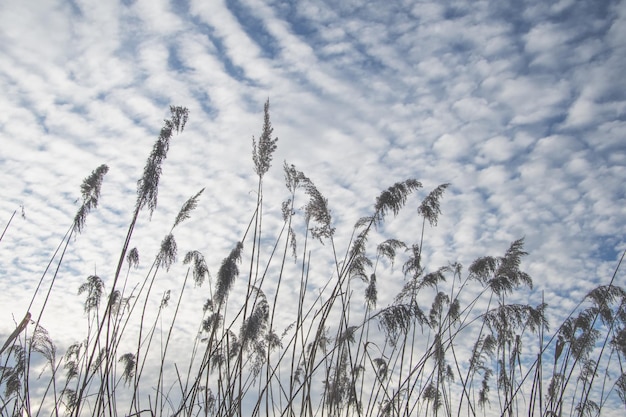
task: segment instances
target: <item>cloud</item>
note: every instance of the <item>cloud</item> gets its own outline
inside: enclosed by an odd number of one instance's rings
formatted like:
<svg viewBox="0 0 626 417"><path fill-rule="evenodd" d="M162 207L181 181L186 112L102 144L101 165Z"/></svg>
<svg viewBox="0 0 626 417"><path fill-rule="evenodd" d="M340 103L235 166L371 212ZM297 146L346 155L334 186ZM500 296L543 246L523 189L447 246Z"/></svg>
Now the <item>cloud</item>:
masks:
<svg viewBox="0 0 626 417"><path fill-rule="evenodd" d="M434 148L440 158L445 159L458 159L468 155L470 149L468 141L462 136L456 136L449 134L444 134L434 143Z"/></svg>
<svg viewBox="0 0 626 417"><path fill-rule="evenodd" d="M282 162L293 163L314 181L332 209L338 254L346 250L355 221L370 213L379 193L397 181L415 177L425 184L405 212L376 232L376 239L395 237L415 244L420 230L415 209L427 191L444 182L453 183L444 195L439 227L427 229L425 251L432 269L457 260L467 268L477 256L501 254L513 240L524 237L529 255L522 263L537 280L531 298L544 291L555 320L596 284L606 283L624 246L624 145L626 97L623 89L625 6L620 2L480 2L470 7L461 2L298 2L242 0L235 2L151 2L138 0L114 3L39 2L27 5L11 0L0 5L2 57L0 61L0 174L2 219L23 205L27 218L15 217L0 245L0 291L2 335L11 332L11 314L20 315L79 206L81 180L103 162L111 168L104 181L100 207L89 215L85 232L70 243L46 326L66 345L83 334L66 334L67 326L83 329L84 317L76 289L95 270L109 283L133 212L137 182L171 104L188 106L191 114L183 134L174 136L164 165L157 209L151 217L142 212L132 245L140 248L142 268L130 276L134 283L144 278L183 201L206 186L193 217L174 232L181 251L202 250L214 276L222 260L247 230L256 204L257 180L252 169L251 137L261 135L263 102L269 98L278 149L264 183L265 237L272 245L282 229L281 202L290 196L283 182ZM316 291L333 275L333 250L329 244L310 243L314 261L309 280ZM177 321L182 332L195 335L200 309L209 292L205 287L184 293L188 311ZM155 294L180 287L186 268L178 263L156 283ZM403 283L398 264L381 291L381 299L390 302ZM282 290L292 298L299 290L301 265L291 266ZM243 273L232 299L244 296L246 278ZM272 265L266 282L274 282L278 273ZM298 194L296 210L302 209L306 196ZM297 230L304 230L304 220L299 210ZM23 286L23 294L7 290Z"/></svg>

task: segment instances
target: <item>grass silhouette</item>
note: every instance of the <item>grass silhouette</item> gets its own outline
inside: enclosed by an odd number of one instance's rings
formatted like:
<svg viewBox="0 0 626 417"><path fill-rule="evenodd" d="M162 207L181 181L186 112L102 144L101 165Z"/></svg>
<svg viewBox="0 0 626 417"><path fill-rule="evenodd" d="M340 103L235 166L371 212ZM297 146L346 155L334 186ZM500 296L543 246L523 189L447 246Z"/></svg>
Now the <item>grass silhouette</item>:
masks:
<svg viewBox="0 0 626 417"><path fill-rule="evenodd" d="M3 343L0 353L0 416L368 416L592 416L623 412L626 402L626 292L613 284L621 262L609 282L589 292L565 320L551 330L543 300L535 305L514 303L515 295L533 288L532 278L521 268L525 253L523 239L513 241L501 256L485 256L475 260L465 271L459 263L442 266L425 265L421 249L427 244L426 225L436 226L441 212L440 203L449 184L442 184L423 196L422 184L414 178L392 184L374 200L370 214L357 220L352 230L336 230L330 204L310 178L291 164L283 164L287 198L282 203L282 227L275 237L264 230L264 182L279 140L273 136L268 100L265 104L262 134L252 140L252 158L257 179L256 206L247 221L248 227L220 264L213 278L202 252L193 249L182 257L187 269L181 288L155 297L154 281L180 259L174 231L192 216L205 190L200 190L183 204L146 275L133 284L138 251L130 246L140 212L157 210L159 180L173 134L182 134L189 115L184 107L171 107L137 184L137 197L111 283L106 283L96 274L89 276L77 290L83 301L88 334L61 354L40 323L72 237L84 231L90 211L97 209L108 166L99 166L83 181L81 206L43 274L22 321ZM189 280L209 288L196 335L189 340L190 357L172 359L168 354L172 339L178 338L176 322ZM420 241L407 243L386 235L380 242L370 242L384 234L384 226L412 200L417 198L417 218L421 225ZM403 275L405 283L388 306L378 305L380 276ZM331 264L333 272L319 289L313 290L311 266L317 263ZM46 277L50 277L40 311L32 311L33 302ZM285 295L285 277L298 274L299 283L293 295ZM310 246L322 242L329 259L314 260ZM162 311L175 302L172 320L164 325ZM350 237L346 248L335 245L338 232ZM48 367L38 376L31 369L42 360ZM236 301L230 299L237 285L241 291ZM287 296L292 303L285 309L280 304ZM394 263L402 264L401 273L393 270ZM13 213L1 236L9 229Z"/></svg>

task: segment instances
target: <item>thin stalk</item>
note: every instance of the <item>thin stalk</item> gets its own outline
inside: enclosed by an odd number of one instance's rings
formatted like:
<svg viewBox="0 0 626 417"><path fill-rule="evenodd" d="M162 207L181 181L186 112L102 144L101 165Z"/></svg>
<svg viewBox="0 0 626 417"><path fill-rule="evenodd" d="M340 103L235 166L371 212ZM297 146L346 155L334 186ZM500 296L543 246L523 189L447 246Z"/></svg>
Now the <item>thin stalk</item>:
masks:
<svg viewBox="0 0 626 417"><path fill-rule="evenodd" d="M126 237L118 262L112 286L110 292L112 293L115 289L128 248L137 219L140 208L139 204L135 210ZM71 417L79 417L83 398L90 378L85 374L82 384L79 389L76 398L76 404ZM110 311L110 304L108 303L103 315L102 322L98 327L98 332L96 337L100 338L101 333L104 328L105 321L106 319L107 334L106 345L109 345ZM88 358L86 369L89 369L95 357L95 350L97 345L95 345ZM105 360L110 361L108 357Z"/></svg>
<svg viewBox="0 0 626 417"><path fill-rule="evenodd" d="M33 334L36 332L46 307L57 277L65 254L69 245L70 240L73 233L74 227L72 225L64 237L65 246L64 245L54 273L38 315L34 325ZM29 380L32 346L32 341L28 345L28 350L26 358L24 384L25 388L25 392L30 393L29 384ZM30 395L25 395L25 404L26 412L31 416L30 403ZM37 292L36 289L28 309L29 311ZM41 278L37 288L38 289L45 275L45 271Z"/></svg>
<svg viewBox="0 0 626 417"><path fill-rule="evenodd" d="M287 229L288 231L282 258L280 270L278 276L278 280L276 285L276 289L270 315L269 329L270 337L273 331L275 313L285 265L288 250L290 242L290 235L293 213L294 209L295 189L291 197L291 204L289 210L289 215L287 221ZM270 349L268 346L266 361L266 371L265 378L266 384L270 385L270 376L271 358ZM266 416L269 416L269 393L271 393L271 388L265 392L265 402Z"/></svg>
<svg viewBox="0 0 626 417"><path fill-rule="evenodd" d="M160 389L163 382L163 371L165 363L165 359L167 352L173 329L179 310L189 274L191 268L188 268L177 303L173 318L169 328L163 352L162 352L159 370L159 376L157 380L157 385L155 397L154 408L156 410L160 393ZM161 410L160 414L162 414L162 406Z"/></svg>
<svg viewBox="0 0 626 417"><path fill-rule="evenodd" d="M13 210L15 211L11 214L10 218L5 226L5 227L0 235L0 242L1 242L4 236L12 221L14 217L17 212L17 210Z"/></svg>

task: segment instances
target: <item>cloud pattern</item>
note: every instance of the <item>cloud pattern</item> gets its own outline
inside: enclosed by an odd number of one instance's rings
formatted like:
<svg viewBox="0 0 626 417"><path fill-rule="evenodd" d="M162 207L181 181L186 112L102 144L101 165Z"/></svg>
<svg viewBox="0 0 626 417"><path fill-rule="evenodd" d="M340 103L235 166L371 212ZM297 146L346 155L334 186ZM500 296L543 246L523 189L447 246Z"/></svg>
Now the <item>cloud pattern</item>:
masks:
<svg viewBox="0 0 626 417"><path fill-rule="evenodd" d="M9 0L0 4L0 153L3 219L23 205L26 218L15 217L0 244L1 334L11 333L11 314L19 315L76 211L81 179L103 162L111 167L103 188L102 207L87 219L86 233L78 237L61 270L60 291L65 295L51 306L63 316L80 315L81 305L69 306L81 281L95 270L110 275L134 204L135 185L169 104L188 106L191 114L185 134L175 138L164 169L158 207L148 227L136 237L147 257L156 252L182 202L205 186L203 201L179 240L205 252L214 270L243 232L255 200L250 137L260 135L263 103L269 96L278 149L267 182L269 209L278 212L282 194L280 166L284 159L309 175L328 199L339 229L349 227L370 208L379 191L395 182L414 176L429 188L450 181L438 228L429 231L431 242L426 252L436 267L455 260L467 265L478 256L502 253L510 242L525 235L529 255L524 265L559 318L592 287L608 281L625 244L626 96L622 78L626 67L626 3L618 1L408 1L290 1L284 0L83 2L78 0L23 2ZM411 242L416 234L401 216L387 231ZM65 323L47 323L53 334L64 334ZM80 317L66 319L80 327ZM197 325L192 317L183 326Z"/></svg>

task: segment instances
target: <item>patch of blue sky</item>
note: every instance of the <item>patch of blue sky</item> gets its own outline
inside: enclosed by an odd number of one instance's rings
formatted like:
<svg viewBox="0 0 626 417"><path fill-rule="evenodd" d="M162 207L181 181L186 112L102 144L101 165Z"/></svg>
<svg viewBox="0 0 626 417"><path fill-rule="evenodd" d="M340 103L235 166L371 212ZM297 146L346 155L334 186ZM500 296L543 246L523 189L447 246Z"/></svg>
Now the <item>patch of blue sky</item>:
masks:
<svg viewBox="0 0 626 417"><path fill-rule="evenodd" d="M567 105L561 105L560 112L554 114L545 118L538 123L539 127L541 127L542 136L548 136L560 133L562 124L567 118Z"/></svg>
<svg viewBox="0 0 626 417"><path fill-rule="evenodd" d="M153 91L149 94L146 94L146 98L150 100L157 108L169 109L170 105L175 105L175 103L172 103L171 98L166 88L161 93L157 93ZM128 117L132 119L136 125L139 125L143 127L156 134L160 131L161 127L155 125L154 121L144 120Z"/></svg>
<svg viewBox="0 0 626 417"><path fill-rule="evenodd" d="M0 80L0 85L8 86L8 92L6 89L2 92L8 97L14 97L20 108L26 109L29 113L30 112L37 122L37 123L45 133L49 133L46 123L46 117L38 110L39 106L31 100L27 90L24 86L22 81L12 76L7 75Z"/></svg>
<svg viewBox="0 0 626 417"><path fill-rule="evenodd" d="M121 29L120 34L121 38L119 43L119 47L115 52L116 56L117 56L124 61L129 60L134 60L138 55L138 50L143 38L141 33L137 28L142 24L138 17L131 15L126 15L122 14L120 17L120 23Z"/></svg>
<svg viewBox="0 0 626 417"><path fill-rule="evenodd" d="M603 237L596 239L596 247L592 256L592 257L600 259L607 262L614 262L618 260L623 250L617 246L622 245L622 241L614 236L603 236ZM602 279L607 280L611 277L600 277ZM617 267L617 263L615 266Z"/></svg>
<svg viewBox="0 0 626 417"><path fill-rule="evenodd" d="M190 92L195 100L196 99L202 110L210 119L214 119L219 113L219 109L211 105L211 99L209 95L205 90L199 89L195 89Z"/></svg>
<svg viewBox="0 0 626 417"><path fill-rule="evenodd" d="M41 114L34 111L32 111L32 113L33 117L34 117L44 133L46 134L50 133L49 128L47 125L47 120L46 116ZM44 143L42 148L40 145L40 150L45 149L45 145Z"/></svg>
<svg viewBox="0 0 626 417"><path fill-rule="evenodd" d="M462 38L458 38L449 43L448 47L449 51L455 54L463 54L464 60L468 60L474 58L468 54L477 47L470 39Z"/></svg>
<svg viewBox="0 0 626 417"><path fill-rule="evenodd" d="M338 51L324 51L324 43L312 43L311 46L317 57L322 62L326 61L335 66L337 61L344 62L341 66L341 72L334 75L338 77L356 84L360 83L366 85L371 81L370 76L376 76L382 74L388 67L382 59L371 53L366 46L355 39L348 39L349 45L346 50Z"/></svg>
<svg viewBox="0 0 626 417"><path fill-rule="evenodd" d="M171 44L167 47L168 51L168 69L177 72L187 72L193 69L186 65L184 61L182 60L180 55L178 51L177 45Z"/></svg>
<svg viewBox="0 0 626 417"><path fill-rule="evenodd" d="M609 81L617 88L607 88L602 91L599 91L595 98L595 103L599 104L603 104L617 102L621 102L626 101L626 88L619 88L620 84L624 82L616 79ZM626 112L616 113L615 116L618 120L623 120L626 115Z"/></svg>
<svg viewBox="0 0 626 417"><path fill-rule="evenodd" d="M466 8L455 6L457 5L450 5L445 8L445 9L442 17L447 20L456 20L464 17L468 14L468 10Z"/></svg>
<svg viewBox="0 0 626 417"><path fill-rule="evenodd" d="M503 21L510 25L514 34L522 35L528 32L528 31L537 23L524 18L524 14L528 7L529 6L522 1L495 1L490 3L487 8L489 15L489 20Z"/></svg>
<svg viewBox="0 0 626 417"><path fill-rule="evenodd" d="M190 0L170 0L170 6L173 12L182 17L187 18L189 17ZM123 0L129 2L133 2L136 0Z"/></svg>
<svg viewBox="0 0 626 417"><path fill-rule="evenodd" d="M62 110L75 114L81 117L86 117L89 111L85 106L85 104L69 100L65 98L55 97L54 102L55 107ZM96 95L96 99L100 101L106 101L107 97L107 92L100 92Z"/></svg>
<svg viewBox="0 0 626 417"><path fill-rule="evenodd" d="M80 17L84 16L82 10L76 0L69 0L65 3L71 8L72 14L76 17Z"/></svg>
<svg viewBox="0 0 626 417"><path fill-rule="evenodd" d="M321 0L326 4L326 8L336 14L336 17L342 19L358 19L364 22L373 22L386 24L391 26L404 16L408 14L408 9L398 1L390 0L383 2L375 2L347 1L339 2L331 0Z"/></svg>
<svg viewBox="0 0 626 417"><path fill-rule="evenodd" d="M207 37L211 42L215 48L215 56L222 62L224 69L229 76L235 80L250 85L255 85L254 81L247 77L243 68L237 65L230 59L227 48L221 38L215 34L215 29L201 20L197 17L190 17L190 20L197 31Z"/></svg>
<svg viewBox="0 0 626 417"><path fill-rule="evenodd" d="M604 21L609 22L614 15L612 10L612 6L619 4L620 0L597 0L595 1L573 2L572 1L569 7L565 7L561 9L554 7L546 17L551 21L555 22L570 21L576 20L578 23L583 24L590 22L594 19L598 19L598 21Z"/></svg>
<svg viewBox="0 0 626 417"><path fill-rule="evenodd" d="M384 61L377 57L368 53L366 49L362 47L357 47L357 49L360 53L360 58L357 62L360 68L369 72L378 73L383 71L387 67L384 62Z"/></svg>
<svg viewBox="0 0 626 417"><path fill-rule="evenodd" d="M242 91L240 97L244 106L245 111L251 114L257 113L259 108L262 107L264 102L260 102L258 96L255 95L253 91ZM271 104L271 97L266 97L270 99L270 106ZM271 108L270 111L271 113Z"/></svg>
<svg viewBox="0 0 626 417"><path fill-rule="evenodd" d="M285 1L275 6L275 11L279 17L284 19L288 23L291 30L295 35L299 36L302 41L307 42L317 57L322 61L335 61L340 58L346 57L353 65L342 66L342 71L345 71L344 78L349 79L356 80L360 79L361 70L365 70L369 72L381 72L386 66L382 60L368 52L367 46L358 40L357 36L348 36L345 40L349 45L349 54L345 51L338 51L334 49L326 50L325 47L329 45L320 32L320 22L317 22L298 12L297 5L292 2ZM332 29L331 25L328 29Z"/></svg>
<svg viewBox="0 0 626 417"><path fill-rule="evenodd" d="M255 15L254 11L242 2L238 0L234 0L226 2L227 8L237 20L243 30L249 37L253 41L260 47L263 56L272 59L277 58L281 50L279 43L267 29L264 22Z"/></svg>
<svg viewBox="0 0 626 417"><path fill-rule="evenodd" d="M534 139L533 140L534 146L536 146L538 140L550 136L550 132L548 128L544 123L544 121L536 121L538 122L526 123L510 123L503 132L505 132L505 135L512 138L519 136L526 136ZM532 146L531 145L528 149L530 153L533 146Z"/></svg>
<svg viewBox="0 0 626 417"><path fill-rule="evenodd" d="M106 218L111 219L125 219L130 215L126 207L118 206L111 204L105 207L99 207L99 210L106 213ZM116 224L111 223L106 220L103 221L110 227L116 227ZM128 201L132 201L132 197L130 197ZM99 214L100 217L105 217L101 214ZM134 188L133 186L129 188Z"/></svg>
<svg viewBox="0 0 626 417"><path fill-rule="evenodd" d="M273 4L273 9L278 18L288 23L292 33L304 39L307 39L318 34L318 23L299 13L298 14L297 3L299 2L288 0L281 0Z"/></svg>

